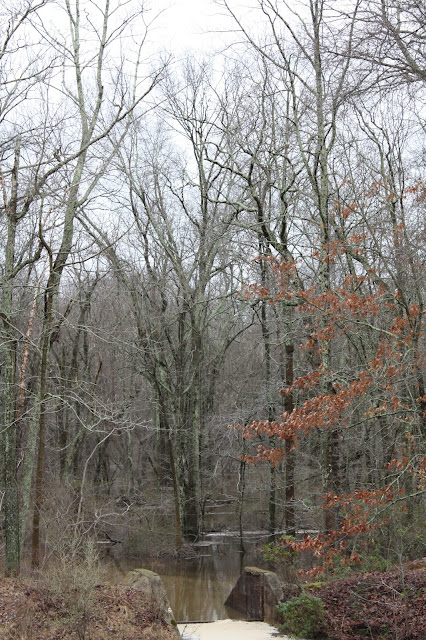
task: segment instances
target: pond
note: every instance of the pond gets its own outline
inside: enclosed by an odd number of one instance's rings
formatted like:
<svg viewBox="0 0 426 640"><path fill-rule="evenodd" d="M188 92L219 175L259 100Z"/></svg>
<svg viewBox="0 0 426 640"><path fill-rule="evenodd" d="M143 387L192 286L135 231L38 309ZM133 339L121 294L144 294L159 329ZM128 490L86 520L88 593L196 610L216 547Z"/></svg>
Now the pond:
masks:
<svg viewBox="0 0 426 640"><path fill-rule="evenodd" d="M207 534L197 543L191 546L185 559L169 558L165 559L147 560L142 557L116 561L116 578L133 568L142 567L149 568L160 575L176 620L180 622L209 622L219 620L232 619L243 620L244 615L223 605L245 566L254 565L259 566L260 560L258 548L267 542L266 532L253 532L247 535L244 546L245 552L241 552L239 537L234 534Z"/></svg>

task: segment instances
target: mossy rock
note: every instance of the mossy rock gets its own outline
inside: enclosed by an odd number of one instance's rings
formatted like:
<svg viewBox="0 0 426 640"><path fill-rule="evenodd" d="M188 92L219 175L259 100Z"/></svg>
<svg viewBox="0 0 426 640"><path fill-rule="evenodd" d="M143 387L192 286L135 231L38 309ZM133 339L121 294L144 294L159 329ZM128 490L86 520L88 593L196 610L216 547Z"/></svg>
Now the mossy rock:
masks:
<svg viewBox="0 0 426 640"><path fill-rule="evenodd" d="M150 570L142 568L137 568L128 572L122 582L131 588L141 592L141 596L149 605L154 607L158 611L157 615L158 619L164 620L176 633L176 638L180 638L180 634L177 628L177 623L170 605L163 585L160 576L156 573Z"/></svg>

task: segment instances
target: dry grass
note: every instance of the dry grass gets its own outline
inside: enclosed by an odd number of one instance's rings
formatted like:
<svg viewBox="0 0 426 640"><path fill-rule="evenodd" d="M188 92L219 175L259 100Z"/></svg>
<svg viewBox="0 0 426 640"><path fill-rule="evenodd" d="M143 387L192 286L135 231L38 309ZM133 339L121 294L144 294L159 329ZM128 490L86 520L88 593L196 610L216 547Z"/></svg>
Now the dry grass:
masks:
<svg viewBox="0 0 426 640"><path fill-rule="evenodd" d="M124 640L171 640L175 637L172 631L159 616L158 610L152 607L150 603L142 600L139 592L123 585L107 586L98 586L93 589L90 611L81 612L77 615L75 610L71 612L67 609L65 601L59 594L55 596L44 587L30 582L20 582L4 578L0 583L0 640L104 640L109 637Z"/></svg>

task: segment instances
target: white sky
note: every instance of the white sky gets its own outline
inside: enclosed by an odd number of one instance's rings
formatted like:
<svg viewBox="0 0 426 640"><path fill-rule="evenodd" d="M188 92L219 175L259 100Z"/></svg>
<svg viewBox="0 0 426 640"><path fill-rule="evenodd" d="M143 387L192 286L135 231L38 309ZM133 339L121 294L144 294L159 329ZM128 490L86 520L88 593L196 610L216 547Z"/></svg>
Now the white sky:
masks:
<svg viewBox="0 0 426 640"><path fill-rule="evenodd" d="M235 33L225 32L237 28L225 10L212 0L151 0L153 10L163 12L151 30L151 39L159 43L161 42L166 49L178 55L187 50L200 50L207 51L220 49L239 38ZM230 4L234 8L239 8L239 15L243 15L249 20L254 14L249 7L257 4L252 0L231 0ZM256 11L257 20L260 14Z"/></svg>
<svg viewBox="0 0 426 640"><path fill-rule="evenodd" d="M201 50L207 50L211 47L215 47L221 44L221 36L212 32L224 28L224 18L219 15L219 7L211 0L152 0L153 11L163 11L151 29L151 38L160 43L168 50L178 54L190 49Z"/></svg>

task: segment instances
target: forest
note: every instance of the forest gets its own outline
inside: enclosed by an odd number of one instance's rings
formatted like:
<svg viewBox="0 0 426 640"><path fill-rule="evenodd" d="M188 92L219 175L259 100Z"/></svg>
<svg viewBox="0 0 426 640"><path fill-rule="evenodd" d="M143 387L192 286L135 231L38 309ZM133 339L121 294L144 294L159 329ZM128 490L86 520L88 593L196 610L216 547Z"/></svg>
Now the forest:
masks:
<svg viewBox="0 0 426 640"><path fill-rule="evenodd" d="M425 180L426 10L425 0L299 0L253 0L251 14L236 0L216 0L224 19L224 47L177 58L150 39L155 27L155 8L132 0L20 0L1 3L0 60L0 404L0 552L5 574L18 575L22 566L42 567L57 550L90 539L100 544L121 544L128 552L149 547L179 548L211 530L263 531L266 543L285 538L298 551L310 550L320 568L353 562L373 569L417 558L424 553L426 505L426 399L425 382L426 184Z"/></svg>

